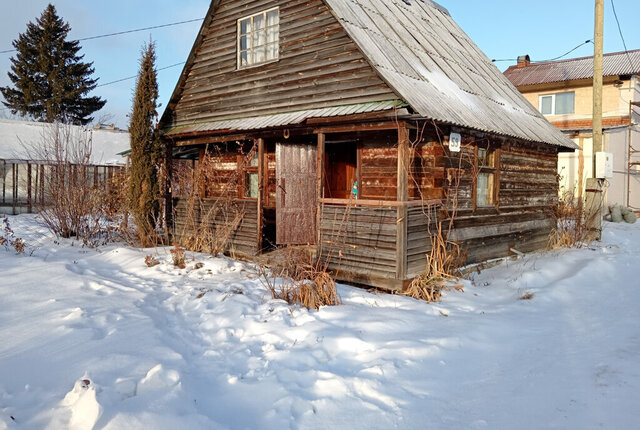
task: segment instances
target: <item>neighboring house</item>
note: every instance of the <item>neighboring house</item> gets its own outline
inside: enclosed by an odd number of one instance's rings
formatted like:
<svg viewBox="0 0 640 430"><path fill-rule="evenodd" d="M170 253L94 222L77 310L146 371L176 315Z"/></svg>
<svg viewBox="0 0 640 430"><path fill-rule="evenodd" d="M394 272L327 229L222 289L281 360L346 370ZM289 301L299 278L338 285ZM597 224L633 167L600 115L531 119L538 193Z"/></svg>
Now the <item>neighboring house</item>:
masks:
<svg viewBox="0 0 640 430"><path fill-rule="evenodd" d="M78 126L71 126L34 122L0 119L0 213L11 214L30 213L38 209L46 200L46 180L51 171L51 167L63 159L72 160L83 167L88 185L96 185L104 182L125 165L125 159L118 154L129 149L129 133L110 127L105 128L101 126L94 129ZM58 131L61 143L69 143L68 149L82 149L74 155L69 150L66 157L54 155L52 150L52 140ZM89 149L90 157L85 157Z"/></svg>
<svg viewBox="0 0 640 430"><path fill-rule="evenodd" d="M340 280L398 290L424 270L434 224L457 210L451 239L461 243L469 263L507 255L514 249L525 252L545 247L554 224L550 208L557 195L556 169L558 152L575 150L576 146L532 107L451 18L446 9L428 0L214 0L160 123L165 139L175 145L175 157L198 160L208 152L224 172L239 172L233 194L245 217L229 243L232 250L250 255L261 253L269 245L316 245ZM185 203L179 199L175 205L176 234L185 234ZM218 191L214 184L203 188L204 196L215 201ZM238 152L251 153L255 150L251 163L239 162ZM449 150L454 143L461 134L461 153Z"/></svg>
<svg viewBox="0 0 640 430"><path fill-rule="evenodd" d="M536 63L530 62L528 55L518 58L518 64L507 69L504 74L547 119L581 147L582 151L560 155L559 166L562 188L570 190L576 189L578 195L583 195L586 179L592 176L593 57ZM603 151L613 153L614 171L613 178L608 179L607 200L609 204L621 203L640 210L640 79L640 50L606 54L603 58Z"/></svg>

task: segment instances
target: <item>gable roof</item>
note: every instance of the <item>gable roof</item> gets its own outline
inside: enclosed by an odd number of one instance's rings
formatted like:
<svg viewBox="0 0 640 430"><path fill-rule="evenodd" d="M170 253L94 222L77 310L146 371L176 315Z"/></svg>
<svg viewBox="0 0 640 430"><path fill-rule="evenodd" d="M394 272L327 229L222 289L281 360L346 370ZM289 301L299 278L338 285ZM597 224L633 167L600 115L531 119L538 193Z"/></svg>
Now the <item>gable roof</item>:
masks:
<svg viewBox="0 0 640 430"><path fill-rule="evenodd" d="M529 64L524 67L511 66L503 73L516 87L531 85L560 82L593 78L593 56L564 60L552 61ZM603 54L603 76L640 75L640 49L631 51Z"/></svg>
<svg viewBox="0 0 640 430"><path fill-rule="evenodd" d="M49 133L48 128L52 124L17 120L0 119L0 159L9 160L30 160L30 153ZM93 165L125 165L125 159L119 154L130 149L130 137L128 132L104 129L93 129L80 126L67 126L72 128L72 133L83 133L92 139L91 156L89 163ZM34 161L44 161L42 160L31 160Z"/></svg>
<svg viewBox="0 0 640 430"><path fill-rule="evenodd" d="M417 116L439 122L572 149L576 148L575 144L554 127L532 106L459 27L444 8L429 0L322 0L358 47L367 61L394 92L413 109ZM202 41L219 0L214 0L171 100L176 103L197 54L197 48ZM214 124L208 124L207 129L221 129ZM165 112L162 123L170 116ZM340 105L338 99L336 105L328 104L332 108ZM291 113L284 111L273 114Z"/></svg>

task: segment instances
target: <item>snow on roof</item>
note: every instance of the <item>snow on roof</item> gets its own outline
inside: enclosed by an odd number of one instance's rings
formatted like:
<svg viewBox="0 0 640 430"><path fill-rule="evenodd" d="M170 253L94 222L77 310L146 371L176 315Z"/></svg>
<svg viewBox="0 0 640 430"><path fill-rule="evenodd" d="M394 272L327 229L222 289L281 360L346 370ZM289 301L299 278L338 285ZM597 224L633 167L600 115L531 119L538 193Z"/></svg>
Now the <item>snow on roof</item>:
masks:
<svg viewBox="0 0 640 430"><path fill-rule="evenodd" d="M0 119L0 159L27 160L33 158L29 155L30 149L41 143L46 136L53 124L15 120ZM93 129L80 126L71 126L74 132L87 133L92 142L92 147L90 163L94 165L125 165L125 160L119 153L129 150L130 146L129 133L121 130Z"/></svg>

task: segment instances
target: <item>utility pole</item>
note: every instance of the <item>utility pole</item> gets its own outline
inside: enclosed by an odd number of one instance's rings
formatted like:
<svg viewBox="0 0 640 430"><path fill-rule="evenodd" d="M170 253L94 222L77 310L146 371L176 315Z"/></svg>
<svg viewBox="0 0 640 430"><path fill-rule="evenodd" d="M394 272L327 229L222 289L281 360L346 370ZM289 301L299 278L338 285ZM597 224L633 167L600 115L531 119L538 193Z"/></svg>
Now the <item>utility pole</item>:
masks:
<svg viewBox="0 0 640 430"><path fill-rule="evenodd" d="M593 90L592 142L592 177L586 180L585 220L588 231L588 240L601 240L602 230L603 184L602 180L596 178L596 153L603 151L602 114L603 60L603 32L604 10L604 0L595 0L594 57Z"/></svg>
<svg viewBox="0 0 640 430"><path fill-rule="evenodd" d="M592 178L595 177L595 170L596 164L595 157L595 153L603 151L602 114L603 69L603 31L604 9L604 0L595 0L595 21L594 44L594 64L593 87L593 170Z"/></svg>

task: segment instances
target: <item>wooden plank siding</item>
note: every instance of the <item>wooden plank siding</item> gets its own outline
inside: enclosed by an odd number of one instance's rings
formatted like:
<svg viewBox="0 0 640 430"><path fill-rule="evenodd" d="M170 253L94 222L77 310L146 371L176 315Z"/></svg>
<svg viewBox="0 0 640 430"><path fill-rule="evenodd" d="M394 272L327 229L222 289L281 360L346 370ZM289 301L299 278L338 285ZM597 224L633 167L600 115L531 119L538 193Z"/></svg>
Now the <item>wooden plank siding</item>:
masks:
<svg viewBox="0 0 640 430"><path fill-rule="evenodd" d="M437 207L418 207L408 207L407 244L406 258L407 272L407 278L413 278L425 270L427 261L426 256L431 250L431 235L437 230L435 229L438 219Z"/></svg>
<svg viewBox="0 0 640 430"><path fill-rule="evenodd" d="M392 281L396 279L396 245L397 223L395 207L379 208L323 204L321 208L320 235L319 254L323 261L328 263L328 268L336 274L338 279L378 286L385 286L393 284L385 281Z"/></svg>
<svg viewBox="0 0 640 430"><path fill-rule="evenodd" d="M197 234L193 226L202 226L207 228L211 231L215 231L216 227L228 225L233 222L232 216L211 210L217 199L203 199L201 204L190 205L187 199L177 199L174 203L174 233L180 241L189 236ZM259 250L258 239L258 205L257 200L246 200L238 199L233 202L234 206L233 213L242 213L242 220L231 236L225 251L233 255L254 256L258 254ZM210 216L211 212L216 212L215 216Z"/></svg>
<svg viewBox="0 0 640 430"><path fill-rule="evenodd" d="M171 101L169 106L172 116L171 120L163 118L163 127L174 126L251 116L332 106L397 99L397 95L379 78L374 70L365 60L357 47L321 0L298 1L290 0L221 0L202 43L197 48L194 63L180 92L180 99ZM237 19L277 6L280 8L280 53L278 61L237 70Z"/></svg>

